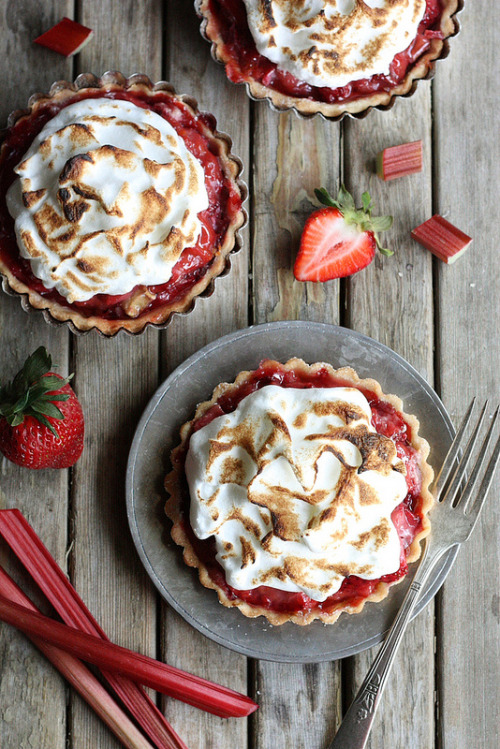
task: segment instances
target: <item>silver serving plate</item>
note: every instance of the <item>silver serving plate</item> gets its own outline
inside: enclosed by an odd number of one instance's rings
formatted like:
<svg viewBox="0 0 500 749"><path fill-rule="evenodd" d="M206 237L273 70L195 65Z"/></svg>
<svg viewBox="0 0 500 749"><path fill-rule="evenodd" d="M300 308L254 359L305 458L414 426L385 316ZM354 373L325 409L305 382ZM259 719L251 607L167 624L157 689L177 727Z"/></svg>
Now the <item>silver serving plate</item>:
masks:
<svg viewBox="0 0 500 749"><path fill-rule="evenodd" d="M316 621L304 627L288 623L274 628L264 617L249 620L237 610L221 607L215 592L201 586L196 571L184 565L181 549L170 539L170 523L162 511L166 498L163 486L164 475L169 471L169 452L179 442L179 427L193 416L197 403L210 398L214 386L223 381L233 381L240 370L255 369L264 357L284 361L296 355L308 362L325 361L336 367L351 365L361 377L373 377L379 381L385 393L394 393L401 397L406 411L416 415L420 422L420 433L431 445L430 461L435 470L441 466L454 434L452 423L439 397L411 365L384 345L351 330L326 324L299 321L270 323L237 331L206 346L177 368L157 390L140 419L130 451L126 480L127 513L134 543L145 568L164 599L189 623L206 636L224 646L250 657L281 662L309 663L334 660L358 653L380 642L396 613L412 577L411 573L399 584L394 586L385 600L379 603L368 603L360 614L343 614L334 625L325 625ZM416 613L429 603L446 578L457 552L452 550L443 560L434 579L423 592Z"/></svg>

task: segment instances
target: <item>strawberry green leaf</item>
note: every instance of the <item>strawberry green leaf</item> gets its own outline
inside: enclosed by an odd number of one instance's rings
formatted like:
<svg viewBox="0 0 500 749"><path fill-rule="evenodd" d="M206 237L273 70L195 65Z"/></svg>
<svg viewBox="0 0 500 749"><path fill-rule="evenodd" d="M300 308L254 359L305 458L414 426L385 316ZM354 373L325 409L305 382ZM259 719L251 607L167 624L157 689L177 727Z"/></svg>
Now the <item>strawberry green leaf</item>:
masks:
<svg viewBox="0 0 500 749"><path fill-rule="evenodd" d="M63 379L59 378L54 375L45 375L40 381L40 386L44 388L45 391L58 390L65 386L68 383L69 379Z"/></svg>
<svg viewBox="0 0 500 749"><path fill-rule="evenodd" d="M55 437L59 437L59 435L56 429L55 428L46 417L42 414L38 414L36 417L37 419L41 424L49 429Z"/></svg>
<svg viewBox="0 0 500 749"><path fill-rule="evenodd" d="M336 201L334 201L328 191L324 188L319 188L314 191L317 199L321 203L326 206L331 207L338 207Z"/></svg>
<svg viewBox="0 0 500 749"><path fill-rule="evenodd" d="M71 397L69 393L60 393L61 389L70 381L72 374L67 378L61 378L53 374L50 370L52 365L51 357L42 345L36 351L27 358L21 370L11 382L0 389L0 415L4 415L11 426L17 426L23 422L25 415L29 415L36 419L57 436L57 433L46 417L59 419L63 418L61 411L54 403L54 401L64 402Z"/></svg>
<svg viewBox="0 0 500 749"><path fill-rule="evenodd" d="M24 415L22 414L13 414L13 415L6 417L8 422L10 426L14 427L18 426L23 423L24 419Z"/></svg>
<svg viewBox="0 0 500 749"><path fill-rule="evenodd" d="M32 409L38 417L41 414L53 418L58 419L62 419L63 415L59 408L54 404L50 402L44 403L38 403L32 406Z"/></svg>
<svg viewBox="0 0 500 749"><path fill-rule="evenodd" d="M315 190L315 194L319 201L325 205L338 208L342 214L346 224L354 226L361 232L372 232L378 248L383 254L389 256L393 254L393 251L382 247L378 238L377 232L385 231L391 227L393 222L392 216L372 217L372 210L373 206L370 194L366 190L362 195L362 208L357 209L352 195L342 184L336 200L333 199L325 188L320 188Z"/></svg>
<svg viewBox="0 0 500 749"><path fill-rule="evenodd" d="M66 393L52 394L48 393L41 396L38 400L42 402L49 401L54 401L63 402L69 400L70 394Z"/></svg>
<svg viewBox="0 0 500 749"><path fill-rule="evenodd" d="M385 256L389 257L393 255L395 252L387 248L384 248L380 243L378 236L375 233L374 236L378 250Z"/></svg>
<svg viewBox="0 0 500 749"><path fill-rule="evenodd" d="M51 358L44 346L40 346L33 354L26 359L22 370L24 377L28 384L34 383L50 370L51 366Z"/></svg>
<svg viewBox="0 0 500 749"><path fill-rule="evenodd" d="M342 211L355 211L355 205L354 200L352 196L346 189L344 185L341 185L339 191L337 199Z"/></svg>
<svg viewBox="0 0 500 749"><path fill-rule="evenodd" d="M29 392L28 392L14 403L11 407L10 412L13 413L23 413L28 403L29 397Z"/></svg>
<svg viewBox="0 0 500 749"><path fill-rule="evenodd" d="M371 224L372 230L377 232L380 231L385 231L391 228L393 221L393 216L383 216L381 217L376 217L371 219Z"/></svg>

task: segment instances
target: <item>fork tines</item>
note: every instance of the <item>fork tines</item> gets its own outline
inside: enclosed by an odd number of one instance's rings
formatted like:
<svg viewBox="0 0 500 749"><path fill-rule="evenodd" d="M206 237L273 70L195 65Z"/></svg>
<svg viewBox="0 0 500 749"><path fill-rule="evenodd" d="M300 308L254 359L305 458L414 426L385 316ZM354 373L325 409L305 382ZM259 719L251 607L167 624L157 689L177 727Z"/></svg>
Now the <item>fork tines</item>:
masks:
<svg viewBox="0 0 500 749"><path fill-rule="evenodd" d="M491 419L491 423L483 441L476 460L464 489L460 494L457 500L469 461L478 442L488 403L484 403L476 423L471 433L461 458L459 457L462 452L462 444L473 413L476 399L474 397L459 428L444 462L435 484L435 492L437 500L453 504L460 504L465 513L473 505L472 495L479 476L488 455L490 444L492 440L494 428L498 418L500 407L497 408ZM500 458L500 436L494 447L486 470L478 492L476 496L483 498L489 490L495 470ZM477 515L482 504L481 500L473 510Z"/></svg>

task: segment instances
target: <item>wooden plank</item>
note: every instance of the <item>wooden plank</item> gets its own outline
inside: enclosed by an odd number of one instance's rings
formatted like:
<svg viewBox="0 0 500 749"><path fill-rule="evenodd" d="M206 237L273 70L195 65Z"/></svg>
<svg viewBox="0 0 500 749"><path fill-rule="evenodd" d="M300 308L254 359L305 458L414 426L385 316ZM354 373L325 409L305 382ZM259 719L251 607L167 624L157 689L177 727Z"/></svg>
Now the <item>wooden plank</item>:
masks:
<svg viewBox="0 0 500 749"><path fill-rule="evenodd" d="M500 325L498 247L490 229L498 223L496 189L500 181L500 144L494 123L498 122L500 111L495 91L500 69L497 40L492 29L498 29L498 14L493 6L485 6L479 19L468 2L460 18L462 29L460 36L452 42L450 58L439 70L436 80L434 103L436 154L436 211L474 238L471 249L451 267L437 263L440 333L438 341L438 361L442 398L457 425L471 396L492 397L492 409L496 404L500 387L500 351L498 333ZM440 747L450 749L459 745L493 749L500 744L500 691L499 592L498 582L500 535L499 474L492 489L480 522L472 537L462 549L445 585L441 601L437 663L439 667L439 727Z"/></svg>
<svg viewBox="0 0 500 749"><path fill-rule="evenodd" d="M254 203L253 238L253 297L255 322L289 319L302 319L336 323L339 319L338 281L325 284L306 284L295 281L292 270L303 225L313 206L315 187L324 186L335 191L340 161L339 127L322 119L302 120L291 114L277 114L262 103L255 106L253 199ZM254 720L254 746L258 749L287 749L292 746L323 747L327 738L333 735L340 713L340 681L338 664L298 665L261 662L256 663L256 689L260 706Z"/></svg>
<svg viewBox="0 0 500 749"><path fill-rule="evenodd" d="M340 159L338 126L317 118L310 120L300 120L293 114L278 115L263 103L255 107L253 203L254 201L253 305L255 322L291 319L299 319L335 323L339 321L338 281L322 284L302 283L294 280L293 265L298 250L301 232L306 218L317 204L313 189L324 186L335 192L339 173Z"/></svg>
<svg viewBox="0 0 500 749"><path fill-rule="evenodd" d="M74 357L83 409L87 414L87 447L75 469L72 502L73 544L71 562L74 584L104 629L115 642L156 657L156 599L154 590L133 548L126 518L124 490L124 480L128 450L138 418L157 385L158 332L150 329L140 336L132 337L121 334L113 339L104 339L93 333L74 339ZM161 78L162 39L161 34L162 8L156 3L136 3L129 0L118 4L108 0L98 3L83 3L80 21L95 30L95 36L78 58L78 72L103 72L109 69L121 69L122 73L145 72L153 79ZM106 749L120 745L96 716L76 696L71 702L72 749L94 747Z"/></svg>
<svg viewBox="0 0 500 749"><path fill-rule="evenodd" d="M209 44L201 37L199 20L191 7L187 11L184 3L177 0L170 0L167 10L165 34L166 57L168 61L166 76L180 94L190 95L196 99L200 110L210 112L216 117L218 130L229 134L233 143L232 152L242 160L244 166L243 179L248 182L250 173L249 152L249 102L242 87L236 87L227 81L222 67L211 59ZM223 335L246 325L248 320L247 302L249 230L247 226L241 233L243 250L231 256L231 269L229 275L216 279L214 295L196 300L195 309L186 316L176 317L163 336L163 370L166 375L186 358L207 343ZM194 50L187 63L186 49ZM246 210L250 212L250 201L246 201Z"/></svg>
<svg viewBox="0 0 500 749"><path fill-rule="evenodd" d="M363 191L368 188L375 205L374 215L390 214L394 216L394 227L381 237L387 245L395 250L395 256L386 258L378 254L371 266L351 279L348 290L348 320L351 327L382 342L406 358L431 383L433 375L433 314L431 257L410 239L410 230L431 213L431 129L429 84L422 83L412 98L398 101L391 112L373 112L363 121L346 123L345 132L345 165L346 185L353 190L355 198L359 203ZM432 747L434 743L434 723L433 609L430 605L409 628L389 679L381 708L368 745L373 749L392 746ZM384 183L374 174L374 160L377 152L386 146L423 139L425 159L424 169L421 174ZM375 655L373 648L352 660L352 689L358 689ZM411 716L411 720L403 720L401 716Z"/></svg>
<svg viewBox="0 0 500 749"><path fill-rule="evenodd" d="M52 667L21 634L0 624L0 743L4 749L26 749L35 745L63 749L66 741L66 693L64 681ZM5 72L14 85L4 84L0 104L0 119L3 127L11 111L25 107L32 92L48 90L54 80L71 74L71 64L54 55L48 58L42 49L32 45L32 40L53 24L61 12L71 16L72 3L46 2L42 11L38 2L25 2L21 9L15 4L0 0L0 13L2 32L0 36L0 57L9 63ZM2 458L0 464L1 477L0 508L19 507L42 538L64 569L67 538L66 516L69 474L67 470L32 471L18 467ZM40 345L45 345L64 374L68 371L68 334L66 329L49 327L39 313L26 314L22 310L19 300L2 293L0 303L0 334L2 342L1 383L11 378L29 355ZM25 592L32 590L25 576L21 575L19 566L11 560L2 545L0 549L0 562L22 585Z"/></svg>
<svg viewBox="0 0 500 749"><path fill-rule="evenodd" d="M215 114L219 130L229 133L233 141L233 150L248 166L249 103L243 89L235 87L226 80L223 69L212 60L209 46L202 38L199 31L199 22L193 11L193 4L170 0L167 7L165 37L168 65L165 73L178 92L194 96L201 110ZM245 248L232 258L232 267L229 275L216 281L212 297L198 300L194 311L176 319L162 336L162 372L164 377L177 365L205 344L235 329L245 327L247 323L247 305L248 231L244 231ZM164 629L162 642L165 659L172 664L244 692L247 687L246 659L202 637L168 607L163 606ZM189 746L222 749L244 748L247 744L246 720L225 721L169 699L166 709L167 716Z"/></svg>

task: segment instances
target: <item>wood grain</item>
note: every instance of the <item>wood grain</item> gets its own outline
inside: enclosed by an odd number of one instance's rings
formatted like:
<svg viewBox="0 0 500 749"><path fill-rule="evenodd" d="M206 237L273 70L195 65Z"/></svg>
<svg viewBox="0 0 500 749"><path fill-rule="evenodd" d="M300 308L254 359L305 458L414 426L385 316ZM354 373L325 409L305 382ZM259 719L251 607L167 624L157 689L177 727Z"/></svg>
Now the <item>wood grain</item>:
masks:
<svg viewBox="0 0 500 749"><path fill-rule="evenodd" d="M178 92L194 96L201 110L208 111L215 115L219 130L229 133L233 141L233 151L248 165L249 104L243 89L232 86L225 78L222 68L211 59L209 46L200 35L198 19L193 11L187 12L185 3L177 1L168 3L165 31L165 45L168 52L166 73ZM176 318L162 336L162 373L164 377L177 365L202 346L228 332L247 326L247 283L248 249L231 257L231 270L228 275L216 280L214 293L208 298L199 299L193 312ZM245 658L204 638L181 620L170 608L164 606L163 650L165 659L173 664L244 692L247 688L247 666ZM170 699L167 705L167 716L190 747L204 746L208 749L230 749L247 746L247 728L245 720L222 720ZM249 234L245 230L242 235L247 239Z"/></svg>
<svg viewBox="0 0 500 749"><path fill-rule="evenodd" d="M485 33L485 29L498 28L498 14L492 6L485 7L479 19L468 4L461 16L462 33L454 42L449 62L438 71L434 104L435 128L435 173L436 185L435 210L472 237L474 241L467 253L453 266L437 264L439 317L438 340L438 360L441 395L457 425L471 397L491 398L491 409L497 404L500 388L500 351L498 333L500 325L498 248L496 238L491 237L492 217L497 217L497 196L500 174L500 143L493 122L498 122L498 102L495 92L499 74L498 41L493 33ZM500 538L499 474L474 534L461 551L443 590L438 632L439 700L439 738L442 749L452 749L458 745L494 749L500 744L500 693L499 590L498 581Z"/></svg>
<svg viewBox="0 0 500 749"><path fill-rule="evenodd" d="M66 740L66 691L64 682L55 670L24 636L0 623L0 744L3 749L28 749L35 745L64 749ZM29 96L36 91L47 91L52 81L71 74L71 64L54 55L48 59L41 48L32 45L32 40L53 24L60 10L71 15L71 3L47 2L41 7L39 3L26 0L19 4L0 0L0 55L2 60L15 61L15 66L4 66L4 76L12 77L12 84L3 81L0 103L0 120L3 124L11 111L26 107ZM64 569L66 565L68 492L69 471L32 471L20 468L1 457L0 462L0 508L19 507ZM62 373L67 373L69 365L69 336L66 329L49 327L38 313L25 314L18 299L2 294L0 309L1 364L0 377L2 384L16 373L28 355L40 345L45 345ZM0 563L22 584L24 589L39 600L17 563L10 559L4 547L0 544ZM51 720L46 720L46 714L53 716Z"/></svg>
<svg viewBox="0 0 500 749"><path fill-rule="evenodd" d="M394 256L388 258L378 254L371 266L350 279L348 293L348 318L350 327L378 340L402 355L431 383L433 375L433 324L432 265L430 256L410 238L410 230L432 212L431 135L430 84L422 83L412 98L399 101L391 112L372 112L363 122L347 123L345 130L345 165L346 185L352 187L358 204L363 190L368 189L375 205L374 215L394 215L394 227L382 236L384 244L395 251ZM368 746L373 749L391 746L432 747L434 739L434 708L433 609L430 605L408 629L387 685L382 706L375 722ZM390 145L413 141L422 139L424 146L424 171L420 174L384 183L374 174L374 163L377 152ZM373 649L351 660L353 687L356 691L363 680L375 654Z"/></svg>

